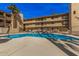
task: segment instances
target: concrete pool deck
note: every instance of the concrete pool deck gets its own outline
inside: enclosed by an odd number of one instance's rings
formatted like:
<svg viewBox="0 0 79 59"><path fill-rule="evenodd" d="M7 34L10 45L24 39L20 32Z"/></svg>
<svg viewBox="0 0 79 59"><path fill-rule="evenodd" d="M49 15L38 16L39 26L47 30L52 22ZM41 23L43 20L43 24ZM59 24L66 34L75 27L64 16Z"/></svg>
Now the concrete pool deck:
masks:
<svg viewBox="0 0 79 59"><path fill-rule="evenodd" d="M63 52L63 51L53 44L48 40L44 38L40 38L30 37L22 37L24 38L20 38L12 39L4 43L0 43L0 57L1 55L4 56L67 56L67 54Z"/></svg>

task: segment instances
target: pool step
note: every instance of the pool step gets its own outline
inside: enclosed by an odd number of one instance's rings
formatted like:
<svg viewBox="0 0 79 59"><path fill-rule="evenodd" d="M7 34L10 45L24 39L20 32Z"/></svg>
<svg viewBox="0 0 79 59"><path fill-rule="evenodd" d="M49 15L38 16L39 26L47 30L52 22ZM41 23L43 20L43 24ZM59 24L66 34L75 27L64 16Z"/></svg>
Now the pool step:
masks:
<svg viewBox="0 0 79 59"><path fill-rule="evenodd" d="M79 47L78 46L71 43L65 43L64 41L60 40L58 41L62 44L63 44L66 49L79 56ZM73 48L69 46L69 45L73 46Z"/></svg>
<svg viewBox="0 0 79 59"><path fill-rule="evenodd" d="M79 53L79 46L75 44L71 43L67 43L67 46L68 44L71 48Z"/></svg>

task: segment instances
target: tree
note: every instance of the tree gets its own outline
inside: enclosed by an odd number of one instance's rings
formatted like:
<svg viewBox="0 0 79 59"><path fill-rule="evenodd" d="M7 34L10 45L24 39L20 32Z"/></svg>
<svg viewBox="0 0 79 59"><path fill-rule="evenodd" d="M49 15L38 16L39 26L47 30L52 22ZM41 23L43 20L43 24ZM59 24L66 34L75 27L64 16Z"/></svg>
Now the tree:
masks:
<svg viewBox="0 0 79 59"><path fill-rule="evenodd" d="M11 10L13 14L16 14L20 12L18 8L13 4L9 5L11 6L7 6L9 7L7 8Z"/></svg>
<svg viewBox="0 0 79 59"><path fill-rule="evenodd" d="M11 4L12 5L8 6L8 9L12 11L12 13L14 21L13 20L14 24L13 22L14 28L17 28L17 21L19 21L19 24L22 25L23 25L23 23L21 19L21 17L19 13L20 13L19 9L15 6L17 5Z"/></svg>

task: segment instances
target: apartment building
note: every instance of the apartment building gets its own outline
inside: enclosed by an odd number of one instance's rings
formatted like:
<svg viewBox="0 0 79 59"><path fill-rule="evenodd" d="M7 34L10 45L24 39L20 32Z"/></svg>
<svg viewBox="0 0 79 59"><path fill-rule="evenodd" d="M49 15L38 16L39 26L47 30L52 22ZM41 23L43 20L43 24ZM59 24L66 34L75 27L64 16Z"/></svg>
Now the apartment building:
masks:
<svg viewBox="0 0 79 59"><path fill-rule="evenodd" d="M3 11L0 11L0 33L15 33L23 31L23 18L22 14L18 14L22 17L20 19L18 15L18 18L15 19L12 14L7 13Z"/></svg>
<svg viewBox="0 0 79 59"><path fill-rule="evenodd" d="M0 33L8 33L6 32L11 33L16 33L26 31L35 31L50 32L65 32L70 31L72 33L77 33L78 35L79 31L79 3L72 3L69 5L70 11L69 13L61 14L54 15L41 17L36 18L28 19L23 20L23 16L20 12L19 16L16 17L18 18L14 18L13 14L7 13L1 10L0 13Z"/></svg>
<svg viewBox="0 0 79 59"><path fill-rule="evenodd" d="M36 31L49 32L64 32L62 31L67 32L69 29L69 14L67 13L63 14L61 14L49 16L40 17L38 18L28 19L24 20L24 23L25 31Z"/></svg>

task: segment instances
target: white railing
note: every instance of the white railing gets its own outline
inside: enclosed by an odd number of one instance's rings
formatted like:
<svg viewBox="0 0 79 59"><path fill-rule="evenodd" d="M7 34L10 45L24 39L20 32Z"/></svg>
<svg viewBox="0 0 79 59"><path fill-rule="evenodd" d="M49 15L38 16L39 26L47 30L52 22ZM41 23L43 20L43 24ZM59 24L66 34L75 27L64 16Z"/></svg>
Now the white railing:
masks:
<svg viewBox="0 0 79 59"><path fill-rule="evenodd" d="M39 23L43 22L41 23L46 22L52 22L63 21L68 20L66 19L53 19L55 20L51 20L39 21L33 21L29 22L31 21L27 22L29 21L23 23L26 23L24 24L35 23Z"/></svg>

